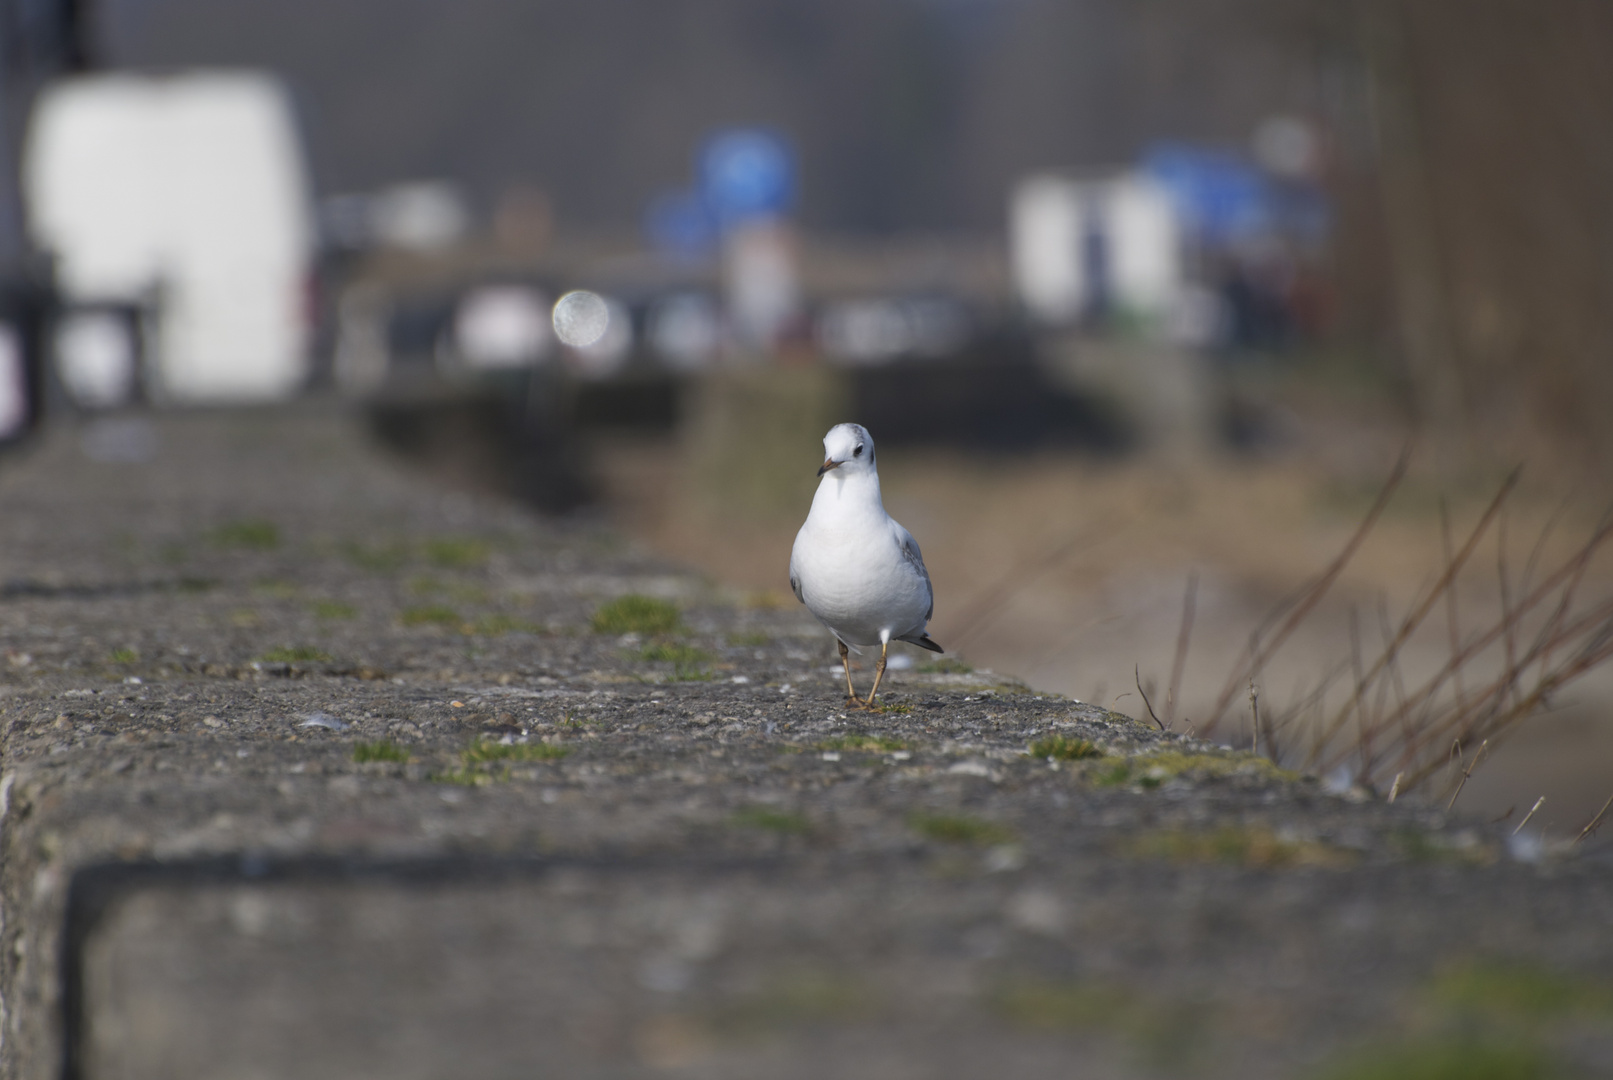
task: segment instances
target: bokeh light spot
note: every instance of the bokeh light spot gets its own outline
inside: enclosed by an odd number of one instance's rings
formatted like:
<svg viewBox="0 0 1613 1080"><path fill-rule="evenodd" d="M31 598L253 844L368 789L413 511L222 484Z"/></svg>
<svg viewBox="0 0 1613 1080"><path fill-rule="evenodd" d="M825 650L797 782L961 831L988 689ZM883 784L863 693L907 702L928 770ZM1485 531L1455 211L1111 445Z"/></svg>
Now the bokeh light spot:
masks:
<svg viewBox="0 0 1613 1080"><path fill-rule="evenodd" d="M597 343L605 336L610 324L609 304L599 295L588 290L576 290L563 295L557 302L553 310L553 323L556 334L562 342L574 348L587 348Z"/></svg>

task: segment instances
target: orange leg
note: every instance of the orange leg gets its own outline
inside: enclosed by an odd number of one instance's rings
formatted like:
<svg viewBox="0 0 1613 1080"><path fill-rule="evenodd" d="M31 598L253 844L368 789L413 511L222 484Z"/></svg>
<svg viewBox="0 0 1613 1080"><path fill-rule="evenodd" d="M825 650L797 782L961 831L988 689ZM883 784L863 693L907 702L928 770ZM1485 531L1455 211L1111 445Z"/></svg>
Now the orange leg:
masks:
<svg viewBox="0 0 1613 1080"><path fill-rule="evenodd" d="M882 642L881 656L876 669L876 678L864 706L868 708L872 708L878 688L886 669L887 661L888 642Z"/></svg>
<svg viewBox="0 0 1613 1080"><path fill-rule="evenodd" d="M855 703L859 702L852 683L850 673L849 651L847 646L844 642L837 639L837 643L846 679L848 691L848 703Z"/></svg>

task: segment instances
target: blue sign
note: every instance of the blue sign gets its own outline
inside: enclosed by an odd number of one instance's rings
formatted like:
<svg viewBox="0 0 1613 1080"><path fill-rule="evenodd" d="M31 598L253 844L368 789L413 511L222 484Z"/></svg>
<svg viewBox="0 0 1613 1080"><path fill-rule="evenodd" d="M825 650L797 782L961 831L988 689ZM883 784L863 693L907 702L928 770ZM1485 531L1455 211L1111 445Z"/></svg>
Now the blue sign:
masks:
<svg viewBox="0 0 1613 1080"><path fill-rule="evenodd" d="M1143 169L1166 187L1190 228L1210 244L1226 244L1268 231L1281 230L1312 244L1324 241L1330 226L1330 211L1324 194L1308 184L1279 182L1237 154L1180 143L1156 144L1144 157Z"/></svg>
<svg viewBox="0 0 1613 1080"><path fill-rule="evenodd" d="M779 135L760 129L729 129L715 134L704 144L699 159L699 180L701 192L715 217L724 224L749 218L775 216L787 212L794 203L795 181L793 156L787 144Z"/></svg>
<svg viewBox="0 0 1613 1080"><path fill-rule="evenodd" d="M1228 242L1240 236L1257 233L1272 226L1273 213L1267 180L1258 168L1231 153L1180 144L1158 144L1144 158L1144 169L1167 188L1191 227L1211 242Z"/></svg>

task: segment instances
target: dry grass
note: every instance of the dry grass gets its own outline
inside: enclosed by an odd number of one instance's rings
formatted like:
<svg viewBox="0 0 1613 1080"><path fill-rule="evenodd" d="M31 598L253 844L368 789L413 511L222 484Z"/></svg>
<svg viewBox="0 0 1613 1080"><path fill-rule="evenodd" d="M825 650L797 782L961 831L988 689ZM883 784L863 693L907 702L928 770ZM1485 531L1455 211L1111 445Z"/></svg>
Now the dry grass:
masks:
<svg viewBox="0 0 1613 1080"><path fill-rule="evenodd" d="M1198 731L1214 735L1241 689L1248 686L1257 746L1275 761L1324 774L1346 769L1355 783L1406 793L1433 782L1446 783L1452 804L1492 744L1499 743L1547 705L1554 695L1613 656L1613 597L1583 595L1587 569L1613 536L1613 514L1603 519L1556 564L1542 569L1542 556L1558 520L1548 519L1520 574L1509 563L1505 508L1519 481L1516 471L1504 481L1458 549L1451 550L1447 513L1442 512L1445 557L1432 584L1417 594L1397 622L1382 603L1377 610L1377 643L1367 646L1352 612L1351 655L1295 703L1261 719L1255 690L1298 628L1310 618L1376 524L1407 472L1403 456L1353 535L1324 571L1255 630ZM1464 627L1459 611L1458 590L1481 544L1494 532L1499 613L1492 619ZM1415 681L1404 670L1402 651L1437 611L1444 611L1449 655L1431 675ZM1192 607L1187 608L1181 640L1186 639Z"/></svg>

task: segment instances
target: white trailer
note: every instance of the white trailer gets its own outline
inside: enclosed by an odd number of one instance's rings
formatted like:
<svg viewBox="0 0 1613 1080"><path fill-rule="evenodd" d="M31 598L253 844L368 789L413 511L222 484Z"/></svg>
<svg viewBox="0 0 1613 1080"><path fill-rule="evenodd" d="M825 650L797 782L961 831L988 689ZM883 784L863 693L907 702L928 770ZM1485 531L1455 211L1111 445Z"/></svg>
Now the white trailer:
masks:
<svg viewBox="0 0 1613 1080"><path fill-rule="evenodd" d="M154 314L143 381L148 397L165 402L253 402L289 397L308 373L309 279L314 240L306 168L288 100L277 80L257 73L219 71L163 76L119 74L67 79L45 89L32 115L23 156L23 191L32 241L56 258L57 282L68 305L139 305Z"/></svg>

